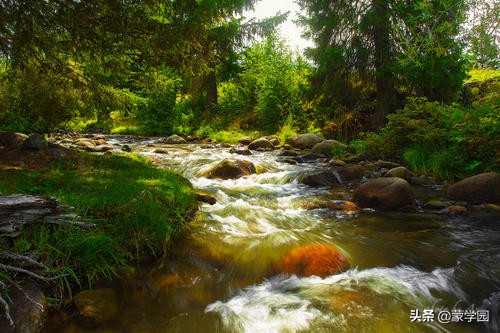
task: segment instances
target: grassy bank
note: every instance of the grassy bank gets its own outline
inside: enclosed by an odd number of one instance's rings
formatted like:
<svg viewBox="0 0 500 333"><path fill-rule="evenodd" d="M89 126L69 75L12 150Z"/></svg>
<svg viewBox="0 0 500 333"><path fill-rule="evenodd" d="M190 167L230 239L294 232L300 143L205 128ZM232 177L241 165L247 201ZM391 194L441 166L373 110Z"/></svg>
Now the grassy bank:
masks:
<svg viewBox="0 0 500 333"><path fill-rule="evenodd" d="M10 251L33 257L46 265L55 273L66 273L65 282L90 283L100 277L110 277L141 255L160 255L166 252L169 239L178 232L183 223L190 217L195 199L195 195L188 181L180 176L167 171L155 169L145 158L136 155L110 156L73 152L70 158L50 160L42 158L34 167L14 168L0 171L0 195L18 193L33 194L57 197L62 204L74 206L78 215L96 224L95 228L89 229L69 226L35 225L27 227L21 235L9 242L2 243L3 251Z"/></svg>

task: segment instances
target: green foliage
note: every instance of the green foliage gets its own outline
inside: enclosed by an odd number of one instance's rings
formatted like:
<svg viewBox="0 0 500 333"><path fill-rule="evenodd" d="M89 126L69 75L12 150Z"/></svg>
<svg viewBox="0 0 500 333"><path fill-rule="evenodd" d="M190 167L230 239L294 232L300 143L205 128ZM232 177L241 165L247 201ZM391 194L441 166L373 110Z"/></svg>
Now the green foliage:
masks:
<svg viewBox="0 0 500 333"><path fill-rule="evenodd" d="M26 170L4 171L0 173L0 195L23 192L57 197L61 202L76 207L76 213L85 219L97 224L96 228L85 229L68 226L37 225L26 228L25 235L15 241L13 247L20 253L32 252L50 267L69 270L87 278L89 282L99 277L109 277L115 274L117 269L126 265L140 253L164 254L169 238L175 234L189 217L195 199L190 183L180 176L151 166L142 156L94 156L82 154L71 159L51 166L50 171L30 172Z"/></svg>
<svg viewBox="0 0 500 333"><path fill-rule="evenodd" d="M308 104L304 102L304 96L309 88L308 77L311 71L311 67L300 58L294 59L291 52L277 36L273 34L261 43L257 43L246 51L241 65L242 71L234 80L222 83L219 89L219 102L217 108L219 113L225 117L235 119L243 117L246 122L240 126L257 129L270 133L276 132L286 121L291 122L293 126L303 129L307 127L310 121L307 114L308 110ZM244 115L253 112L253 118Z"/></svg>
<svg viewBox="0 0 500 333"><path fill-rule="evenodd" d="M382 130L380 134L372 134L367 137L368 150L382 158L399 160L406 163L414 170L440 178L452 178L487 171L497 171L499 167L497 153L500 142L500 131L499 86L497 82L491 93L487 96L479 99L475 107L467 108L456 105L442 105L437 102L430 102L424 98L411 98L404 108L389 116L389 122Z"/></svg>

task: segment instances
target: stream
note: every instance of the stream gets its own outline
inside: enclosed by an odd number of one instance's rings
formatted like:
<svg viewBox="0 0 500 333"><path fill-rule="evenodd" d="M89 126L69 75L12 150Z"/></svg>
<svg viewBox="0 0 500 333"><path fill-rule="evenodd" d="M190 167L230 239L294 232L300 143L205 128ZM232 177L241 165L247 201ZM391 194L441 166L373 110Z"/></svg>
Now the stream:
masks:
<svg viewBox="0 0 500 333"><path fill-rule="evenodd" d="M137 268L132 281L115 283L110 286L119 292L119 313L112 321L96 326L90 326L76 317L63 325L49 324L46 333L91 333L247 332L500 332L500 213L485 213L480 208L471 210L468 216L440 215L421 207L415 212L381 212L370 209L344 213L323 208L305 209L306 203L320 199L337 199L350 200L354 186L312 187L299 183L303 175L325 168L325 164L317 163L288 164L277 161L278 152L253 152L252 156L231 155L228 148L203 148L198 145L160 145L168 150L168 154L153 154L155 141L133 142L134 149L140 149L141 154L154 157L159 165L183 174L201 191L214 197L217 201L213 206L203 202L196 217L173 242L167 260ZM338 249L349 260L351 268L342 273L321 278L316 276L303 277L291 276L276 272L273 265L289 251L308 244L326 244ZM224 158L249 160L255 164L258 173L233 180L209 179L201 176L211 166ZM417 198L444 197L443 193L435 186L419 186Z"/></svg>

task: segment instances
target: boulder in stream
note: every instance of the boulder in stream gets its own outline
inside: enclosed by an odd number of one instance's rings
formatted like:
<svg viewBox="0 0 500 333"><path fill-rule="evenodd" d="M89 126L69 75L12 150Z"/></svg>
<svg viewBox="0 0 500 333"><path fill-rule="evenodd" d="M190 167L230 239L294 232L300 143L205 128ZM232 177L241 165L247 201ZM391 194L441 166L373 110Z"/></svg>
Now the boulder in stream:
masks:
<svg viewBox="0 0 500 333"><path fill-rule="evenodd" d="M269 150L273 150L276 148L275 147L270 141L265 138L259 138L259 139L252 141L248 146L248 148L252 150L256 150L260 148L263 149Z"/></svg>
<svg viewBox="0 0 500 333"><path fill-rule="evenodd" d="M330 157L334 156L334 152L339 151L345 151L347 150L347 146L336 140L326 140L315 144L312 149L312 153L315 154L321 154Z"/></svg>
<svg viewBox="0 0 500 333"><path fill-rule="evenodd" d="M414 195L410 184L404 179L396 177L385 177L371 180L363 184L356 189L353 196L353 200L363 207L373 208L383 210L392 210L400 208L404 206L412 205L414 202Z"/></svg>
<svg viewBox="0 0 500 333"><path fill-rule="evenodd" d="M324 138L318 135L310 133L306 133L308 134L302 134L292 137L290 137L286 139L286 143L289 144L294 147L301 149L310 149L314 147L317 143L324 141Z"/></svg>
<svg viewBox="0 0 500 333"><path fill-rule="evenodd" d="M185 144L188 142L183 138L178 135L174 134L164 139L164 142L167 144Z"/></svg>
<svg viewBox="0 0 500 333"><path fill-rule="evenodd" d="M329 245L321 244L309 244L292 250L285 254L277 266L278 270L289 275L306 276L314 276L325 277L329 275L338 274L349 269L350 265L347 259L340 251Z"/></svg>
<svg viewBox="0 0 500 333"><path fill-rule="evenodd" d="M483 202L492 203L500 203L500 174L492 172L481 174L467 178L452 185L448 189L448 198L459 201L466 201L470 203L479 203Z"/></svg>
<svg viewBox="0 0 500 333"><path fill-rule="evenodd" d="M336 175L331 171L325 171L317 173L307 175L302 179L301 183L314 187L321 186L333 186L338 185L341 183L340 182Z"/></svg>
<svg viewBox="0 0 500 333"><path fill-rule="evenodd" d="M235 179L256 173L256 169L254 164L252 162L244 160L233 160L225 159L213 166L207 173L206 171L205 177L211 179L215 178L226 179Z"/></svg>

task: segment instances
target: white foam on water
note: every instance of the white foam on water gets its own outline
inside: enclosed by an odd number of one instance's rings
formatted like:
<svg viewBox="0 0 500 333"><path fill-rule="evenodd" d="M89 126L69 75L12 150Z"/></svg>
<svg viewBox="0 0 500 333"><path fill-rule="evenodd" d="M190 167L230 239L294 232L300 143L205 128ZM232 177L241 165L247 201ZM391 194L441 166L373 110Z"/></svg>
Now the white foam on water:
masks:
<svg viewBox="0 0 500 333"><path fill-rule="evenodd" d="M304 330L309 329L312 322L319 321L336 328L346 324L344 314L327 311L318 305L330 295L342 290L358 290L362 293L375 294L380 298L386 298L393 302L397 302L413 308L420 308L434 304L437 300L433 295L433 291L452 293L459 297L463 296L462 292L453 281L453 269L437 269L428 273L409 266L399 266L391 268L376 268L361 270L353 269L344 273L323 278L314 276L304 278L279 276L259 284L247 288L225 302L218 301L207 306L204 312L214 312L219 313L225 326L230 330L235 330L245 332L278 332ZM376 312L366 307L358 316L372 316Z"/></svg>

